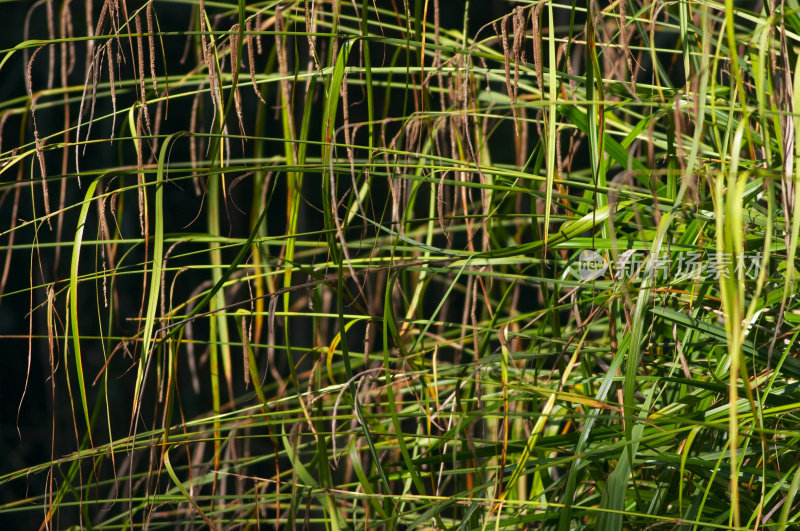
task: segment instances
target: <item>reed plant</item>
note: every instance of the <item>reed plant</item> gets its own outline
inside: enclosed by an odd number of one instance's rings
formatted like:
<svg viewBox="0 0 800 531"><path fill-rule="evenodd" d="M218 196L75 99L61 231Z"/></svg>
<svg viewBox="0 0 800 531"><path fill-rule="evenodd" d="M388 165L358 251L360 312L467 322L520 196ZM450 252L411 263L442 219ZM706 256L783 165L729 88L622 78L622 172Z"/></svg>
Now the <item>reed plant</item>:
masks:
<svg viewBox="0 0 800 531"><path fill-rule="evenodd" d="M245 0L4 1L0 50L0 343L3 351L0 516L4 528L191 529L796 529L800 524L800 375L797 252L800 227L800 5L797 0L751 2L696 0L663 1Z"/></svg>

